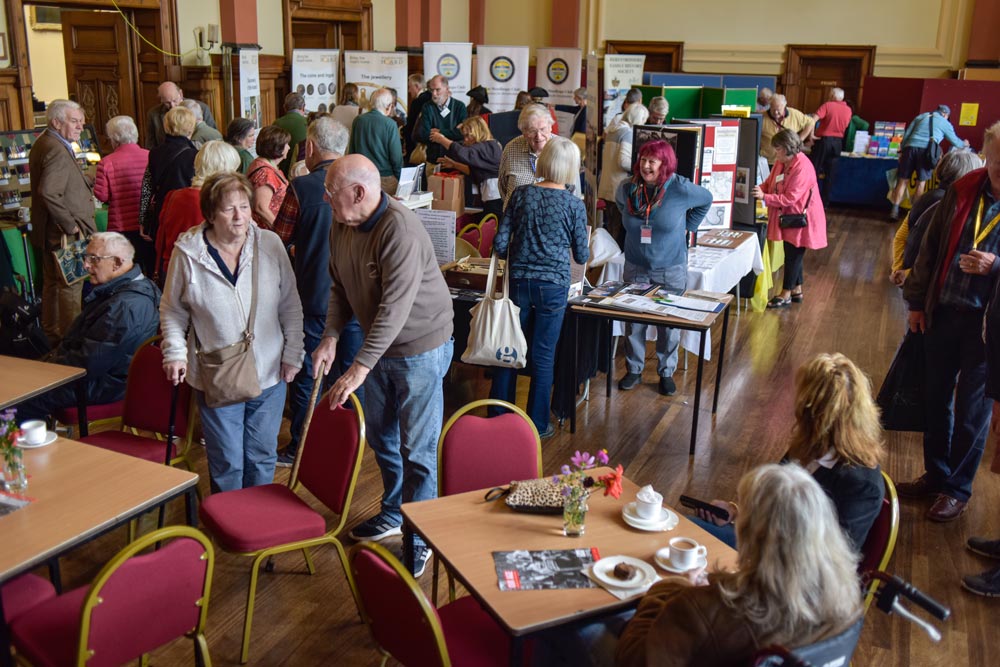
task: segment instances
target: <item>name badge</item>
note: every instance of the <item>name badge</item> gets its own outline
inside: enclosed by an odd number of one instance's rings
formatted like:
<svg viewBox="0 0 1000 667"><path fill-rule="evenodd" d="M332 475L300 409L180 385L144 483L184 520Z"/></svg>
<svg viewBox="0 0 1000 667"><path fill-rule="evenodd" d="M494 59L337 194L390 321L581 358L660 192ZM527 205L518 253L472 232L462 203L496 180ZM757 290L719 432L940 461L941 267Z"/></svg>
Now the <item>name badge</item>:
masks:
<svg viewBox="0 0 1000 667"><path fill-rule="evenodd" d="M778 183L782 182L784 179L784 174L780 174L775 178L775 182Z"/></svg>
<svg viewBox="0 0 1000 667"><path fill-rule="evenodd" d="M446 107L446 108L440 110L440 114L442 118L443 118L447 117L450 113L450 109Z"/></svg>
<svg viewBox="0 0 1000 667"><path fill-rule="evenodd" d="M642 225L640 229L640 240L641 244L651 244L652 240L652 227L649 225Z"/></svg>

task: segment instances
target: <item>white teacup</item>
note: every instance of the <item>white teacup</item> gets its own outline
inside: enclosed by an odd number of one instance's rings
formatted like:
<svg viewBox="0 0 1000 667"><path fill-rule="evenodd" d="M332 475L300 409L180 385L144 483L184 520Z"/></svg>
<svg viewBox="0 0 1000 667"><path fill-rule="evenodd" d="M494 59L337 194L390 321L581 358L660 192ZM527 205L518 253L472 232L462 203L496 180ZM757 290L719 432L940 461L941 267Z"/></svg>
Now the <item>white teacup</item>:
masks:
<svg viewBox="0 0 1000 667"><path fill-rule="evenodd" d="M660 493L653 490L649 485L641 489L637 494L635 507L636 513L641 519L650 520L657 520L661 518L663 497Z"/></svg>
<svg viewBox="0 0 1000 667"><path fill-rule="evenodd" d="M22 439L26 445L38 445L44 442L47 436L47 426L45 421L41 420L30 420L22 423L20 427Z"/></svg>
<svg viewBox="0 0 1000 667"><path fill-rule="evenodd" d="M669 561L672 566L679 570L689 570L698 566L700 560L707 558L707 550L705 546L701 545L691 538L683 537L675 537L669 541Z"/></svg>

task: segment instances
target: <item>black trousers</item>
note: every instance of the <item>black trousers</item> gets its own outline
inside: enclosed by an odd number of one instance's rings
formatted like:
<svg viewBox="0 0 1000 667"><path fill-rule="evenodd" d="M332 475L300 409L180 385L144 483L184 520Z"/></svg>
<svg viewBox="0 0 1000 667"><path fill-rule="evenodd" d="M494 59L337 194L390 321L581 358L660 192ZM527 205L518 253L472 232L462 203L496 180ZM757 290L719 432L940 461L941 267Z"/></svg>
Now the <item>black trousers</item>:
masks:
<svg viewBox="0 0 1000 667"><path fill-rule="evenodd" d="M794 246L787 241L783 241L784 256L783 290L791 290L802 285L803 281L803 264L806 248Z"/></svg>

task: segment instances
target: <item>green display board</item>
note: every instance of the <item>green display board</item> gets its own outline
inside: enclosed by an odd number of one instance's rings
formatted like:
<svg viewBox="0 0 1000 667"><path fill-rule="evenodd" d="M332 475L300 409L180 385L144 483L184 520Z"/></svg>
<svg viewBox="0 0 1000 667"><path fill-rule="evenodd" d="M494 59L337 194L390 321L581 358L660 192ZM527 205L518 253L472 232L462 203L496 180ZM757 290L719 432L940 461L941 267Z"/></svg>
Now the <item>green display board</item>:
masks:
<svg viewBox="0 0 1000 667"><path fill-rule="evenodd" d="M724 91L724 105L732 105L747 106L751 108L751 113L756 107L756 101L758 92L756 88L726 88Z"/></svg>
<svg viewBox="0 0 1000 667"><path fill-rule="evenodd" d="M714 114L721 114L725 90L721 88L706 88L702 88L701 103L698 117L704 118Z"/></svg>
<svg viewBox="0 0 1000 667"><path fill-rule="evenodd" d="M654 97L663 96L663 86L639 85L641 86L636 86L642 93L642 104L648 107L651 101Z"/></svg>
<svg viewBox="0 0 1000 667"><path fill-rule="evenodd" d="M662 93L669 103L669 111L665 122L670 123L676 118L691 118L699 116L701 103L702 87L669 87L665 86Z"/></svg>

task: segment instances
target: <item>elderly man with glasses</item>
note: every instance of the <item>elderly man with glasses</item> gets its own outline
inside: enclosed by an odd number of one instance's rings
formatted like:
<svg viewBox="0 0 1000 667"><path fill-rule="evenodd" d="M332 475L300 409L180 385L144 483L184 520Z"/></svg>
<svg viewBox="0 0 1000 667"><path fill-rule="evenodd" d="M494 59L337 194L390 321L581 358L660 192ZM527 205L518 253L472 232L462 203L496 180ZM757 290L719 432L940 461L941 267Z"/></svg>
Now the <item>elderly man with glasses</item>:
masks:
<svg viewBox="0 0 1000 667"><path fill-rule="evenodd" d="M84 262L93 288L84 299L81 312L57 347L46 356L45 361L85 368L87 404L113 403L124 398L127 375L133 354L144 341L156 335L159 325L159 310L160 292L154 282L144 276L139 267L133 263L134 249L128 239L118 232L94 233L87 247ZM18 405L17 420L42 419L61 409L76 406L76 389L68 384Z"/></svg>
<svg viewBox="0 0 1000 667"><path fill-rule="evenodd" d="M515 189L520 186L535 183L538 179L535 174L538 156L553 134L552 118L546 106L535 104L530 104L523 108L519 116L518 127L523 135L510 141L503 150L499 170L499 188L505 209Z"/></svg>

